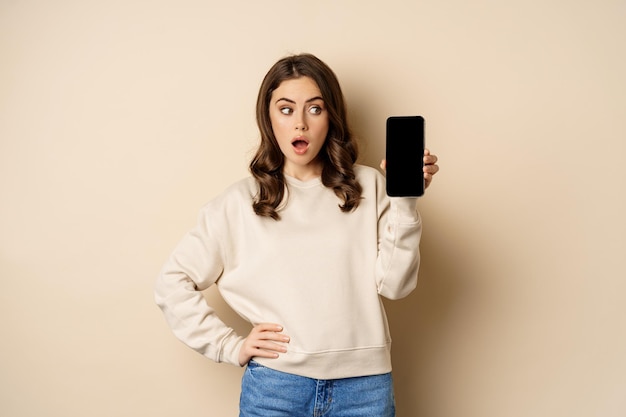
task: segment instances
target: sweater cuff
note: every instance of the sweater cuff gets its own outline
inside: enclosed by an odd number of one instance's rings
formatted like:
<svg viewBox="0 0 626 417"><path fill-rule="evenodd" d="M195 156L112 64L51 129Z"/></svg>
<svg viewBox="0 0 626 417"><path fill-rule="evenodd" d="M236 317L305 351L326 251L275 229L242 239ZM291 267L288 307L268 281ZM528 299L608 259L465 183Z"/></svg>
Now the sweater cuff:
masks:
<svg viewBox="0 0 626 417"><path fill-rule="evenodd" d="M415 223L419 222L419 216L417 208L418 197L390 197L390 206L393 219L400 224Z"/></svg>
<svg viewBox="0 0 626 417"><path fill-rule="evenodd" d="M245 337L238 336L233 331L224 342L222 346L222 351L221 356L219 362L223 362L231 364L240 367L242 366L239 363L239 353Z"/></svg>

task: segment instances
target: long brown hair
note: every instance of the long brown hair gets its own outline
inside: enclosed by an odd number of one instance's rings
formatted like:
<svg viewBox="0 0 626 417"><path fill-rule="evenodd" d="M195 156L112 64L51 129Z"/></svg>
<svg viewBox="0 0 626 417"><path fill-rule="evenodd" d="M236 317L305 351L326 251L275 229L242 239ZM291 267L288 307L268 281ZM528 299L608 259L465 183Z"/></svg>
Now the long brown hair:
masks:
<svg viewBox="0 0 626 417"><path fill-rule="evenodd" d="M258 215L279 219L278 208L285 196L285 179L283 174L284 156L274 135L269 115L269 109L272 93L283 81L303 77L309 77L315 81L322 95L329 118L329 128L327 138L319 154L323 164L321 179L324 186L331 188L343 203L338 206L344 212L350 212L358 207L361 196L362 189L355 177L353 166L358 156L357 143L348 126L345 101L337 78L332 70L318 58L310 54L300 54L283 58L274 64L267 73L260 88L257 100L256 116L261 138L260 146L250 164L250 170L258 185L259 191L253 204L254 211Z"/></svg>

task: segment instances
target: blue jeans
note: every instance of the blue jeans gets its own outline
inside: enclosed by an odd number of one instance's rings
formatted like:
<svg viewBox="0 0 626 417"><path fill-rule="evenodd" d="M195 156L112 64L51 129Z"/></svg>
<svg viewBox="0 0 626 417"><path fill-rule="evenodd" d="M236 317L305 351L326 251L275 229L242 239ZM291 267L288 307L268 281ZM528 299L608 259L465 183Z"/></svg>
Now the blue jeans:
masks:
<svg viewBox="0 0 626 417"><path fill-rule="evenodd" d="M318 380L273 370L263 366L254 361L250 361L243 376L240 403L240 417L395 417L395 409L392 378L390 373L378 375L330 380Z"/></svg>

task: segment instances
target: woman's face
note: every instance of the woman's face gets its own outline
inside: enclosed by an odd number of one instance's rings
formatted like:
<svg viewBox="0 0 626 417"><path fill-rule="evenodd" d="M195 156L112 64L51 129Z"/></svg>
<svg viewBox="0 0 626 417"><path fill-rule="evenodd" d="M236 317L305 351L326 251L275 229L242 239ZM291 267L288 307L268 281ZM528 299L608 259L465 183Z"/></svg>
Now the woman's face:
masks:
<svg viewBox="0 0 626 417"><path fill-rule="evenodd" d="M316 83L308 76L283 81L273 92L270 100L269 115L274 135L285 158L284 169L284 174L303 180L311 179L320 175L322 170L322 163L318 155L324 144L329 128L329 120L324 101Z"/></svg>

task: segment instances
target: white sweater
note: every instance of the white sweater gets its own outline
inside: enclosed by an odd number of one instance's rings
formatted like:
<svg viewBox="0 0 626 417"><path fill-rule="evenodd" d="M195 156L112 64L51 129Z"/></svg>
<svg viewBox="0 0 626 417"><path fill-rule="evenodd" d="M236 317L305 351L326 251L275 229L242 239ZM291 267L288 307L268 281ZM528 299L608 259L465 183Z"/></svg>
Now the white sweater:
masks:
<svg viewBox="0 0 626 417"><path fill-rule="evenodd" d="M176 336L186 344L214 361L238 365L238 354L245 335L238 335L221 321L206 302L201 292L215 283L223 298L236 312L253 325L264 322L278 323L284 327L283 333L291 337L286 351L277 359L254 358L260 363L276 370L319 379L330 379L379 374L391 371L389 328L380 295L392 299L404 297L415 288L417 280L421 223L414 198L390 198L386 196L384 177L374 168L356 165L355 174L363 189L362 199L356 211L344 213L337 207L341 202L331 189L324 187L319 178L307 181L287 177L288 191L286 202L280 210L280 221L256 215L251 207L258 186L251 177L235 183L201 210L197 226L183 238L165 265L156 283L156 300Z"/></svg>

